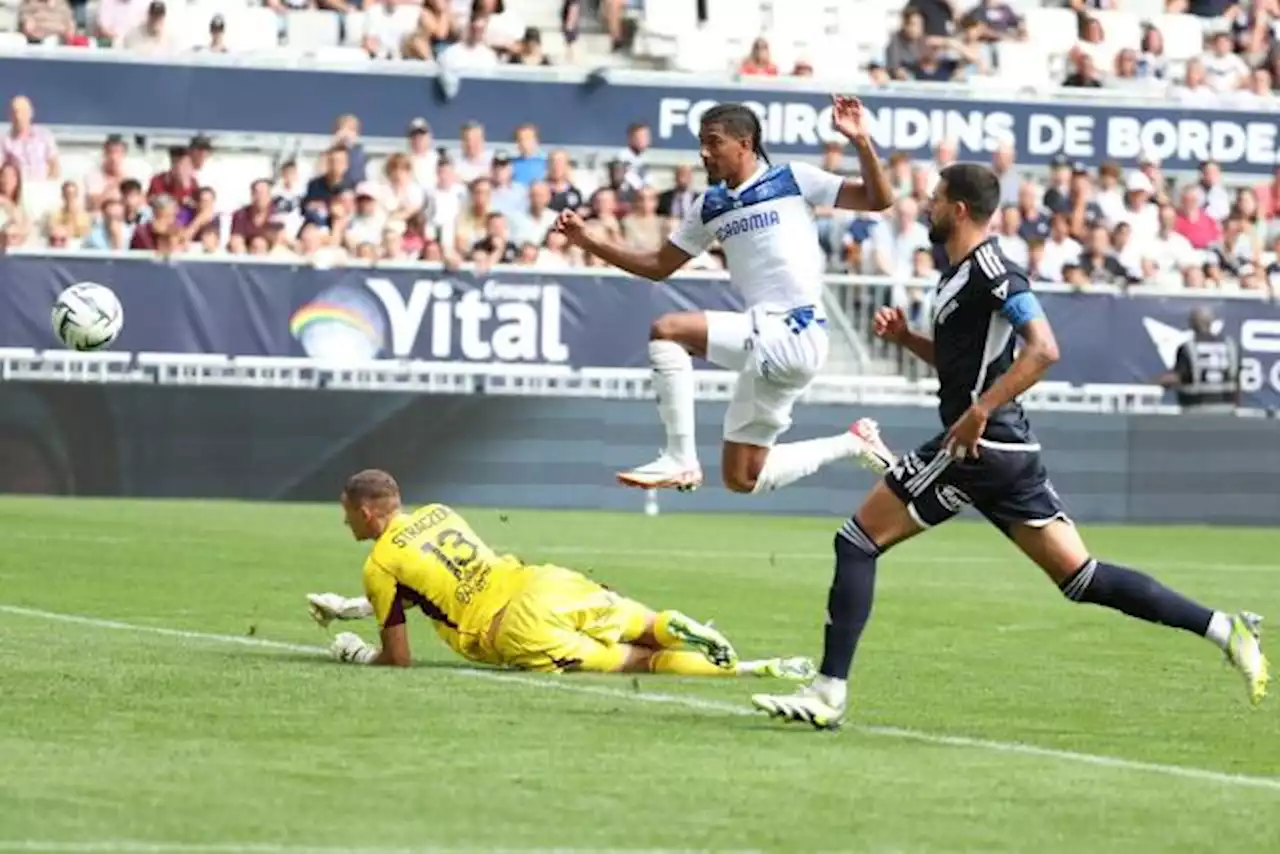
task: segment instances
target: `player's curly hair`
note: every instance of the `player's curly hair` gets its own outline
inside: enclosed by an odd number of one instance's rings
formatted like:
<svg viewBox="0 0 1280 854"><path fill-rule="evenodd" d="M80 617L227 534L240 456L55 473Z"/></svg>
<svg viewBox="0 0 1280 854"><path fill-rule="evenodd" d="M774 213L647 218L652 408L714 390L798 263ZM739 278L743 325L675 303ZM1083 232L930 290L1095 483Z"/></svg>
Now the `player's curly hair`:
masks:
<svg viewBox="0 0 1280 854"><path fill-rule="evenodd" d="M762 142L763 132L762 125L759 118L753 110L741 103L721 103L707 110L703 115L701 120L702 124L719 124L727 134L738 139L750 139L754 153L768 164L770 161Z"/></svg>
<svg viewBox="0 0 1280 854"><path fill-rule="evenodd" d="M400 487L394 478L387 472L376 469L366 469L350 476L346 482L343 491L344 497L349 501L360 504L388 499L400 499Z"/></svg>

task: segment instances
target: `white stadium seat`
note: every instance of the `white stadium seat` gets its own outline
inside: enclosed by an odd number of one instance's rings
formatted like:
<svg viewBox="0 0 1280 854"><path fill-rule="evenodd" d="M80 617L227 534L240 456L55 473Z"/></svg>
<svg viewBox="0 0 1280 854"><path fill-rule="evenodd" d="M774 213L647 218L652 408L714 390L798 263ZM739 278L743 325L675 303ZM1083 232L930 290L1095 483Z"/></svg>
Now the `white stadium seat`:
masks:
<svg viewBox="0 0 1280 854"><path fill-rule="evenodd" d="M247 7L226 15L228 45L233 51L260 52L279 45L280 19L276 13L266 7Z"/></svg>
<svg viewBox="0 0 1280 854"><path fill-rule="evenodd" d="M744 42L749 46L750 42L764 33L764 16L759 0L707 0L707 10L708 24L712 32L728 41Z"/></svg>
<svg viewBox="0 0 1280 854"><path fill-rule="evenodd" d="M1091 12L1092 16L1099 20L1104 32L1105 42L1117 52L1122 49L1129 48L1135 49L1140 45L1142 19L1131 11L1125 10L1098 10Z"/></svg>
<svg viewBox="0 0 1280 854"><path fill-rule="evenodd" d="M1043 8L1030 10L1027 14L1026 19L1029 41L1049 54L1058 54L1065 53L1078 42L1078 22L1076 14L1069 9L1059 8Z"/></svg>
<svg viewBox="0 0 1280 854"><path fill-rule="evenodd" d="M363 48L348 46L326 46L315 48L310 52L315 61L320 64L331 63L337 65L349 65L373 62L369 55Z"/></svg>
<svg viewBox="0 0 1280 854"><path fill-rule="evenodd" d="M337 47L340 40L341 19L337 13L329 11L306 10L289 12L285 17L285 30L287 44L293 48L306 51L324 47Z"/></svg>
<svg viewBox="0 0 1280 854"><path fill-rule="evenodd" d="M1199 20L1192 15L1168 14L1161 16L1153 22L1163 36L1165 44L1165 56L1171 60L1186 60L1204 53L1204 30Z"/></svg>
<svg viewBox="0 0 1280 854"><path fill-rule="evenodd" d="M701 43L701 39L696 4L681 0L646 0L641 21L637 49L642 55L670 58L679 61L704 58L686 54L685 44L691 47Z"/></svg>
<svg viewBox="0 0 1280 854"><path fill-rule="evenodd" d="M341 44L347 46L358 47L362 44L366 29L366 13L360 9L348 12L345 16L342 29L343 35Z"/></svg>

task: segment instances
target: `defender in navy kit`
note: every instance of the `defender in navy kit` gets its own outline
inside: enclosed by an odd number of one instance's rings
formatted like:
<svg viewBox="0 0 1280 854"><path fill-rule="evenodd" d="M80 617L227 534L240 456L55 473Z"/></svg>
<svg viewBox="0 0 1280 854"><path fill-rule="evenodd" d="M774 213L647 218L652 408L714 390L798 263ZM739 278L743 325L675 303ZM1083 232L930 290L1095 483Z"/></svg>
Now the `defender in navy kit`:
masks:
<svg viewBox="0 0 1280 854"><path fill-rule="evenodd" d="M1023 272L987 237L988 223L999 204L999 180L988 167L959 163L942 171L931 205L931 239L945 248L949 266L936 288L931 335L911 331L901 308L881 308L875 319L875 334L903 347L938 369L942 433L897 461L835 537L836 567L830 590L821 675L794 695L755 695L753 705L774 716L826 729L838 727L845 712L848 675L856 646L871 613L877 557L891 547L949 519L970 504L994 524L1053 580L1068 600L1111 607L1135 618L1196 633L1217 645L1244 678L1250 702L1259 704L1267 691L1268 665L1259 641L1259 616L1214 611L1177 594L1142 572L1094 559L1071 523L1040 459L1040 446L1017 398L1038 382L1059 356L1054 334ZM1022 341L1015 355L1015 336Z"/></svg>

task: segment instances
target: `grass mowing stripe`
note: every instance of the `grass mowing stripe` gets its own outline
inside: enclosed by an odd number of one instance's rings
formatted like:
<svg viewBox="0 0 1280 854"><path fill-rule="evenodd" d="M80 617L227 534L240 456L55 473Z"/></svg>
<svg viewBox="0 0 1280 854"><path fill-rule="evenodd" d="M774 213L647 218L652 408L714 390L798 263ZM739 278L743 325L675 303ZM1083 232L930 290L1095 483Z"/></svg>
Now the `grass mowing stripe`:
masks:
<svg viewBox="0 0 1280 854"><path fill-rule="evenodd" d="M853 725L849 728L862 733L935 745L964 748L1077 763L1122 770L1137 771L1218 784L1280 791L1280 778L1236 774L1192 767L1171 765L1008 742L939 734L894 727ZM756 712L734 705L678 695L629 691L575 683L558 677L539 678L498 671L462 669L450 672L459 676L636 702L671 705L737 716L758 716ZM106 619L0 604L0 612L97 628L144 633L176 638L325 655L328 651L323 647L236 636L142 625Z"/></svg>
<svg viewBox="0 0 1280 854"><path fill-rule="evenodd" d="M643 849L483 848L328 847L266 843L174 843L121 840L101 840L89 842L61 842L34 840L0 840L0 852L41 852L45 854L587 854L706 854L695 850Z"/></svg>

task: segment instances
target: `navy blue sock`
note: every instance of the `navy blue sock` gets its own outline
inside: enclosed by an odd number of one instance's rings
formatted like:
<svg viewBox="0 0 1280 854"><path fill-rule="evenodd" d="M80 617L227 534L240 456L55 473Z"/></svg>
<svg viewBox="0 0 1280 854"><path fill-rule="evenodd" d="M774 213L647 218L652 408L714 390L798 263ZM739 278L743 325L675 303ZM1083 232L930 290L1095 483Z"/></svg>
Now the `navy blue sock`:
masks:
<svg viewBox="0 0 1280 854"><path fill-rule="evenodd" d="M1059 586L1063 594L1073 601L1095 604L1115 609L1135 618L1188 631L1201 636L1206 635L1213 611L1171 590L1146 574L1127 568L1090 559L1070 578Z"/></svg>
<svg viewBox="0 0 1280 854"><path fill-rule="evenodd" d="M855 519L850 518L835 536L834 543L836 559L834 577L828 594L827 621L824 631L824 652L820 670L822 675L843 680L847 679L857 644L870 616L873 601L877 558L881 550L858 524Z"/></svg>

